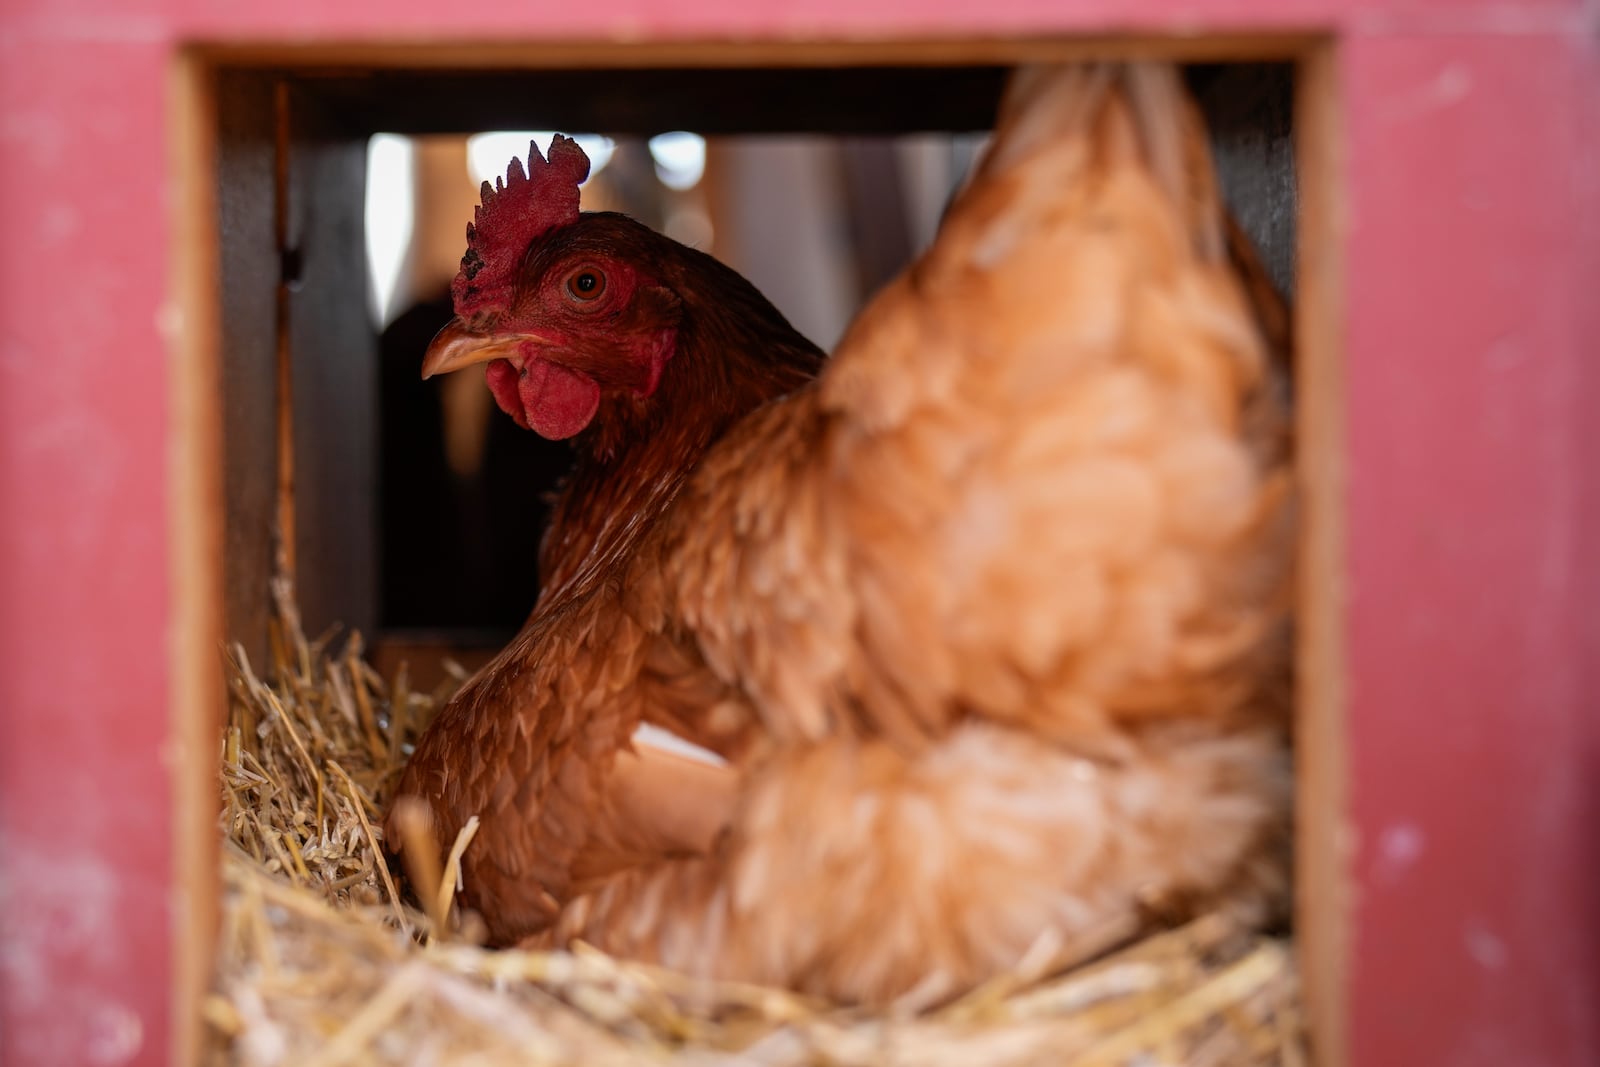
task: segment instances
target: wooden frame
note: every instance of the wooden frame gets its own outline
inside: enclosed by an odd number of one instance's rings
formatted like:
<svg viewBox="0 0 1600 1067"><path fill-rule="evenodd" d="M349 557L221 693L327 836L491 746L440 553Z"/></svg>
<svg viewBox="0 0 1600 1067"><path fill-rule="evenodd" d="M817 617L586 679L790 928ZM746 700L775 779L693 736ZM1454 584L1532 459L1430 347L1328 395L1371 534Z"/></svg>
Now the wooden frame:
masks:
<svg viewBox="0 0 1600 1067"><path fill-rule="evenodd" d="M777 10L725 0L585 6L485 1L469 9L361 0L327 9L306 0L216 12L152 0L131 7L93 0L66 14L40 0L0 15L8 167L0 175L0 437L0 590L5 711L0 719L0 845L4 846L6 968L0 990L0 1057L26 1062L193 1061L213 902L195 894L213 868L211 729L216 713L219 559L213 215L206 186L211 74L218 64L351 63L447 68L514 63L816 63L875 52L879 62L988 62L1127 47L1193 59L1294 54L1304 71L1301 306L1307 518L1302 720L1302 885L1313 904L1302 927L1320 1063L1469 1062L1485 1057L1574 1064L1600 1059L1600 913L1591 900L1599 726L1584 697L1600 690L1600 503L1585 457L1600 455L1600 424L1583 414L1600 396L1592 338L1599 335L1600 72L1593 0L1350 0L1035 3L824 0Z"/></svg>
<svg viewBox="0 0 1600 1067"><path fill-rule="evenodd" d="M172 72L173 171L180 176L181 199L195 210L178 215L172 288L195 324L174 344L170 385L174 434L180 443L172 450L172 543L179 565L173 568L172 730L177 749L194 766L208 766L217 750L218 718L217 697L224 689L219 644L224 632L222 581L222 470L214 447L222 438L218 360L213 340L218 334L218 304L212 282L217 276L217 256L214 168L215 101L208 67L190 57L181 57ZM207 774L173 774L174 882L189 924L173 931L169 1061L178 1064L199 1063L202 1034L199 1006L207 991L213 968L217 905L216 787Z"/></svg>
<svg viewBox="0 0 1600 1067"><path fill-rule="evenodd" d="M1297 105L1300 216L1297 302L1295 307L1297 476L1300 486L1300 543L1295 692L1296 846L1296 934L1301 950L1300 972L1316 1061L1324 1065L1353 1064L1346 1039L1349 901L1346 861L1348 763L1342 726L1346 699L1342 612L1345 589L1342 489L1347 415L1342 366L1342 263L1337 221L1340 215L1338 109L1333 48L1326 45L1308 52L1301 61Z"/></svg>

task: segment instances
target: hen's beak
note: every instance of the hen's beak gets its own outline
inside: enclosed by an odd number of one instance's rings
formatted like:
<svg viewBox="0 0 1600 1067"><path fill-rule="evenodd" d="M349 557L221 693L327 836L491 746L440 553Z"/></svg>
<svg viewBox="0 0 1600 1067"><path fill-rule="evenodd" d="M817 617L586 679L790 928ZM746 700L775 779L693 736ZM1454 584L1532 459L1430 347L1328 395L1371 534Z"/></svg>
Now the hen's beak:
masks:
<svg viewBox="0 0 1600 1067"><path fill-rule="evenodd" d="M467 366L503 358L520 363L523 345L530 343L545 346L553 344L548 338L529 333L482 333L470 329L456 317L438 332L428 347L422 366L422 377L425 381L432 376L457 370Z"/></svg>

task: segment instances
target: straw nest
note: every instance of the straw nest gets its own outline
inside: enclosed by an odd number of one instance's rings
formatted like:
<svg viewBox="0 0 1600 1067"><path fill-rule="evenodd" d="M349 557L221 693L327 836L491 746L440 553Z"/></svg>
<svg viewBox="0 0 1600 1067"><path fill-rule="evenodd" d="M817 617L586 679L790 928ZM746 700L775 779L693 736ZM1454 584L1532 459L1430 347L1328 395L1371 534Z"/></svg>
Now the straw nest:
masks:
<svg viewBox="0 0 1600 1067"><path fill-rule="evenodd" d="M260 675L237 648L230 657L231 700L223 751L223 918L214 988L206 1003L212 1062L317 1067L351 1063L440 1064L834 1064L1302 1065L1298 994L1289 944L1250 933L1215 915L1150 937L1061 975L1016 974L933 1010L874 1013L816 1003L780 990L699 981L582 949L568 954L491 951L476 947L449 905L455 876L448 870L413 880L437 887L425 912L401 899L383 858L380 812L417 733L448 692L412 692L403 673L384 681L363 659L359 636L350 636L336 652L330 639L306 640L287 590L280 586L270 669Z"/></svg>

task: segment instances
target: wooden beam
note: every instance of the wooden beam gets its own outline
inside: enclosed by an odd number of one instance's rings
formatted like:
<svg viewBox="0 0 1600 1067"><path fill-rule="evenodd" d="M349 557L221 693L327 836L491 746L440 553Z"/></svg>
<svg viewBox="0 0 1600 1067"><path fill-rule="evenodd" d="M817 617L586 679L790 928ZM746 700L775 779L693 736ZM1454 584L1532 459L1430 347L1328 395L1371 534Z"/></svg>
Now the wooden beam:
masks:
<svg viewBox="0 0 1600 1067"><path fill-rule="evenodd" d="M1339 97L1332 46L1312 52L1299 64L1296 106L1300 201L1297 312L1295 317L1297 453L1301 533L1298 574L1296 681L1296 927L1302 983L1315 1061L1319 1067L1346 1067L1348 1060L1346 989L1351 916L1349 878L1353 830L1349 818L1347 740L1347 663L1345 646L1346 410L1343 371L1343 213Z"/></svg>
<svg viewBox="0 0 1600 1067"><path fill-rule="evenodd" d="M212 70L184 55L171 72L171 172L178 184L174 217L172 288L183 311L169 340L172 438L182 446L170 449L170 514L172 609L172 715L170 752L174 885L172 913L186 919L172 924L171 1063L183 1067L200 1063L203 1031L201 1004L212 979L218 911L218 764L222 716L227 697L219 652L223 639L223 436L218 398L221 379L216 159L217 88Z"/></svg>
<svg viewBox="0 0 1600 1067"><path fill-rule="evenodd" d="M199 176L186 174L181 180L198 188L203 180L207 192L195 198L196 212L212 205L217 287L185 312L185 318L203 321L207 315L218 329L219 425L226 428L217 441L180 439L179 451L217 449L221 457L223 492L223 585L225 634L241 644L254 664L266 661L267 624L272 612L267 581L273 572L278 510L278 315L276 297L280 268L275 231L275 156L272 79L259 73L215 72L214 153L185 162L185 167L206 166ZM184 61L209 71L197 58Z"/></svg>
<svg viewBox="0 0 1600 1067"><path fill-rule="evenodd" d="M670 68L691 69L763 68L792 69L881 65L908 66L1009 66L1021 63L1097 59L1153 58L1181 62L1291 61L1313 48L1325 36L1302 25L1293 27L1194 33L1183 32L979 34L946 35L877 33L871 37L799 36L734 39L651 38L623 42L607 40L470 37L419 41L353 41L300 39L201 40L194 43L217 66L348 73L387 70L424 72Z"/></svg>
<svg viewBox="0 0 1600 1067"><path fill-rule="evenodd" d="M337 624L371 633L376 620L377 424L378 373L374 329L368 309L364 230L364 205L367 132L321 98L297 83L290 85L287 190L278 256L287 317L285 337L292 367L292 413L293 551L300 609L309 634Z"/></svg>

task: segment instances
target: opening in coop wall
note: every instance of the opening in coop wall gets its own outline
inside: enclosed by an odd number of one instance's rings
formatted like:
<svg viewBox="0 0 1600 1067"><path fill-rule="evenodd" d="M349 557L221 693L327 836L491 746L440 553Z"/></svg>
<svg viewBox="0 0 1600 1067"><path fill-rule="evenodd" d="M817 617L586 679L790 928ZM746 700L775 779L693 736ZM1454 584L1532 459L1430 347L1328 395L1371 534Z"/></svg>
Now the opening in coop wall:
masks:
<svg viewBox="0 0 1600 1067"><path fill-rule="evenodd" d="M252 240L224 241L225 268L238 280L267 264L272 301L227 290L233 324L270 313L277 343L252 370L247 339L233 352L235 382L272 377L278 416L255 440L272 442L277 476L264 493L247 426L230 441L231 499L246 506L230 514L230 614L243 641L271 615L249 590L264 561L293 570L312 634L337 620L375 634L375 673L346 655L335 665L285 621L275 643L282 696L239 666L248 730L235 735L232 768L254 760L262 773L233 783L241 793L344 790L335 830L277 855L269 834L255 859L314 882L319 862L340 886L370 878L374 828L363 817L387 804L419 722L432 705L415 688L449 691L441 664L448 654L475 667L501 647L537 597L536 548L549 514L543 499L569 471L568 447L519 429L497 411L476 375L418 381L419 357L452 314L449 285L461 262L462 221L472 213L488 158L539 140L549 154L549 133L439 133L427 117L397 126L395 98L416 86L390 71L377 81L333 77L302 83L241 76L224 84L248 105L230 128L244 145L270 134L270 169L259 154L223 152L223 169L271 190L270 212L238 190L223 195L224 220L273 241L270 257ZM930 242L990 123L1003 72L984 67L943 70L835 71L879 102L877 112L822 113L813 101L731 119L696 96L777 77L772 71L618 72L626 80L701 87L645 116L599 109L510 115L519 130L591 130L584 208L621 211L733 265L758 285L802 332L831 347L863 303ZM1223 183L1266 255L1265 285L1290 290L1295 194L1286 68L1193 68L1188 79L1208 109ZM1287 957L1226 923L1188 930L1179 942L1206 953L1225 943L1227 965L1255 968L1272 989L1261 1019L1276 1019L1290 993ZM501 927L461 925L444 903L399 921L433 933L504 937ZM311 778L289 753L250 752L249 733L267 738L279 719L288 744L312 736ZM350 231L365 225L364 261L351 273ZM290 806L283 834L310 832L304 810ZM456 84L455 93L478 100L482 74ZM441 887L439 871L410 871L414 884ZM455 839L456 853L470 846L477 819ZM320 715L343 715L339 729L318 729ZM501 86L540 76L499 74ZM785 72L780 79L816 79L817 72ZM390 820L387 833L404 836L407 824ZM267 524L242 522L252 505Z"/></svg>

